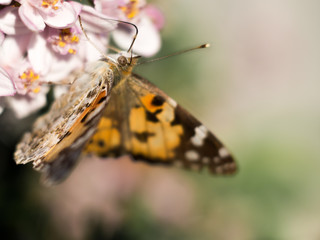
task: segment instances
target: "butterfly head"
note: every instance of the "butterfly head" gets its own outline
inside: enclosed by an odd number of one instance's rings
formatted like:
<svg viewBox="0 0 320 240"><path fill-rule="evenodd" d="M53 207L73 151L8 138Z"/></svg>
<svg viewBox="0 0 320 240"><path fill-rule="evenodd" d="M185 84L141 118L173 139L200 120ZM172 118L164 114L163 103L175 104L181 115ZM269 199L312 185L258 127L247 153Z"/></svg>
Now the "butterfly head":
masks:
<svg viewBox="0 0 320 240"><path fill-rule="evenodd" d="M128 75L126 74L131 74L132 71L134 66L137 64L140 57L141 56L136 55L132 55L127 53L128 52L123 52L121 53L116 55L116 62L117 66L123 74Z"/></svg>

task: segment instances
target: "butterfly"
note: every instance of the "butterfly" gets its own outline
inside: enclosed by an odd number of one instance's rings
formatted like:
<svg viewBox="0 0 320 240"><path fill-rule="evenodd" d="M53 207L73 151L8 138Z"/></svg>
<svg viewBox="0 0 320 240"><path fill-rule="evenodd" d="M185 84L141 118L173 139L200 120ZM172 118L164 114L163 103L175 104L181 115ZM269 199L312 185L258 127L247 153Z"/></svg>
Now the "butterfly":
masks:
<svg viewBox="0 0 320 240"><path fill-rule="evenodd" d="M137 64L140 56L130 56L124 52L106 56L91 65L80 75L75 79L69 91L54 102L49 111L35 122L31 132L26 133L17 147L14 157L17 164L24 164L32 162L35 169L41 172L44 182L50 185L58 183L65 179L76 164L81 153L90 154L95 154L101 157L117 157L128 154L132 159L154 164L175 165L189 169L200 170L206 167L213 174L227 175L235 173L237 168L234 160L227 150L222 144L209 130L171 98L147 80L132 72L133 67Z"/></svg>

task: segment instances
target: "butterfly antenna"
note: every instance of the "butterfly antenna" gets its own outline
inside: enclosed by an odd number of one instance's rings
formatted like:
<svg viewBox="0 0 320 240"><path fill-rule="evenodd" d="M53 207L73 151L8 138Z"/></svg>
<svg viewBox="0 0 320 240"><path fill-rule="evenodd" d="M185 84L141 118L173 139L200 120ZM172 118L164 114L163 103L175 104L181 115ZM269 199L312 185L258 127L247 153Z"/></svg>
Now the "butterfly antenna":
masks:
<svg viewBox="0 0 320 240"><path fill-rule="evenodd" d="M132 40L130 45L127 51L127 52L131 52L131 59L130 64L132 60L132 48L134 44L138 34L138 28L135 24L125 21L113 19L105 18L101 18L110 21L114 21L114 22L126 24L130 25L135 28L135 33ZM79 16L79 21L81 28L84 33L85 36L92 45L104 56L105 56L105 54L101 52L101 50L91 41L86 33L86 32L83 27L80 15ZM108 48L116 52L120 52L122 51L114 47L110 46L108 46Z"/></svg>
<svg viewBox="0 0 320 240"><path fill-rule="evenodd" d="M139 65L153 62L162 60L167 58L170 57L182 54L198 49L206 48L210 47L210 44L206 43L207 44L204 44L188 49L176 52L168 55L153 59L144 61L144 62L137 63L136 65Z"/></svg>
<svg viewBox="0 0 320 240"><path fill-rule="evenodd" d="M128 50L127 51L127 52L131 51L131 56L132 54L132 48L134 44L138 34L138 28L135 24L128 22L122 21L120 22L125 23L130 25L134 27L135 29L135 35L134 35L130 46Z"/></svg>
<svg viewBox="0 0 320 240"><path fill-rule="evenodd" d="M135 24L125 21L110 19L107 20L114 21L121 23L130 25L134 27L135 31L135 33L132 40L130 45L127 51L128 54L130 51L130 60L129 64L133 63L132 62L133 57L132 54L132 49L138 35L138 28Z"/></svg>
<svg viewBox="0 0 320 240"><path fill-rule="evenodd" d="M83 27L80 15L78 16L79 20L79 23L82 30L84 34L87 39L92 45L102 56L107 57L94 43L94 42L91 41Z"/></svg>

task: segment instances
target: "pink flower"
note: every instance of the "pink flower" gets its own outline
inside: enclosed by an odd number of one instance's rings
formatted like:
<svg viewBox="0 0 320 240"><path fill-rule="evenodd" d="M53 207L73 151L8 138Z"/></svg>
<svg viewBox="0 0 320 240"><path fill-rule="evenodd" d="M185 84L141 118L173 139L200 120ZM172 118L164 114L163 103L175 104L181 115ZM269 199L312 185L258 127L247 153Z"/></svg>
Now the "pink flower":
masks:
<svg viewBox="0 0 320 240"><path fill-rule="evenodd" d="M42 86L46 69L39 70L34 68L29 60L25 56L29 49L32 49L30 43L35 45L37 48L37 44L34 44L33 39L34 34L31 33L26 35L6 36L0 48L0 65L4 71L3 75L8 77L9 75L15 90L11 95L17 93L14 97L8 98L7 102L14 111L17 117L24 117L45 105L46 99L45 95L48 90L48 86ZM6 84L7 90L11 90Z"/></svg>
<svg viewBox="0 0 320 240"><path fill-rule="evenodd" d="M24 59L19 63L18 62L19 67L14 69L13 74L14 81L17 87L17 92L22 95L31 95L33 96L39 93L41 89L41 85L42 83L40 80L40 73L36 71L32 68L31 64Z"/></svg>
<svg viewBox="0 0 320 240"><path fill-rule="evenodd" d="M146 1L144 0L95 0L94 3L96 9L106 15L109 16L114 19L125 20L131 20L138 16L139 16L141 9L146 5Z"/></svg>
<svg viewBox="0 0 320 240"><path fill-rule="evenodd" d="M46 101L45 95L48 90L48 83L66 84L68 76L75 72L82 70L87 62L94 61L101 57L101 53L107 52L109 32L120 47L127 49L131 43L132 37L135 32L133 27L128 24L120 24L109 19L128 21L137 25L139 29L139 35L133 48L139 55L150 56L157 52L161 45L159 31L164 23L162 14L155 8L149 5L143 0L95 0L95 9L72 1L54 0L16 0L15 4L0 9L0 96L16 95L6 100L19 117L23 117L43 106ZM90 40L85 37L77 19L80 11L83 28ZM2 0L2 4L8 4L11 2Z"/></svg>
<svg viewBox="0 0 320 240"><path fill-rule="evenodd" d="M138 54L146 57L150 57L159 51L161 46L161 40L159 31L164 23L164 18L161 12L154 7L146 4L146 1L142 0L95 0L95 9L102 11L104 14L120 20L132 22L138 27L139 33L133 47L133 51ZM127 49L130 45L136 30L128 24L123 24L121 23L117 29L111 33L115 41L122 49Z"/></svg>
<svg viewBox="0 0 320 240"><path fill-rule="evenodd" d="M72 54L76 54L76 53L78 49L80 38L79 36L82 34L81 29L78 29L75 24L73 27L64 29L59 29L49 28L49 34L48 41L51 45L53 50L58 53L62 55Z"/></svg>
<svg viewBox="0 0 320 240"><path fill-rule="evenodd" d="M60 29L48 28L48 35L47 39L49 44L54 51L59 54L64 55L77 54L85 62L90 61L97 60L101 55L98 50L93 47L92 43L94 43L101 52L106 52L107 48L108 38L108 33L116 28L117 24L114 22L110 22L103 20L105 16L99 13L91 7L87 6L83 6L81 13L81 18L82 24L86 33L91 41L90 43L84 35L78 21L74 24L68 28Z"/></svg>
<svg viewBox="0 0 320 240"><path fill-rule="evenodd" d="M19 0L21 5L19 8L19 14L22 20L29 29L33 31L44 31L46 24L54 28L66 28L71 25L76 21L81 8L80 4L73 2L72 4L68 2L61 0Z"/></svg>

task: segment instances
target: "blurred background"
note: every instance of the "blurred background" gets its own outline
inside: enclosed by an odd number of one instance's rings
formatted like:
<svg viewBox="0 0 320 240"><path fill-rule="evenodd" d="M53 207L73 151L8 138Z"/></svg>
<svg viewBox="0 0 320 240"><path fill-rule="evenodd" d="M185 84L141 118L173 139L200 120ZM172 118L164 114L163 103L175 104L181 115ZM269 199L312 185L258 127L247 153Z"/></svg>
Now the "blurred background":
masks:
<svg viewBox="0 0 320 240"><path fill-rule="evenodd" d="M0 235L15 239L206 239L230 240L271 239L309 240L320 239L320 191L318 187L320 180L320 109L319 83L320 71L320 17L319 13L320 1L275 1L237 0L221 1L212 0L190 1L158 1L153 1L163 12L166 18L166 25L163 31L163 45L160 56L208 42L211 47L150 64L140 66L135 71L153 82L175 99L199 119L221 139L234 155L239 166L239 172L234 177L214 177L205 172L199 173L170 168L152 167L139 163L132 163L126 157L116 160L83 159L68 179L58 186L47 188L39 184L39 173L32 170L32 166L16 166L12 157L16 143L34 120L36 114L20 121L14 120L10 111L5 111L0 118Z"/></svg>

